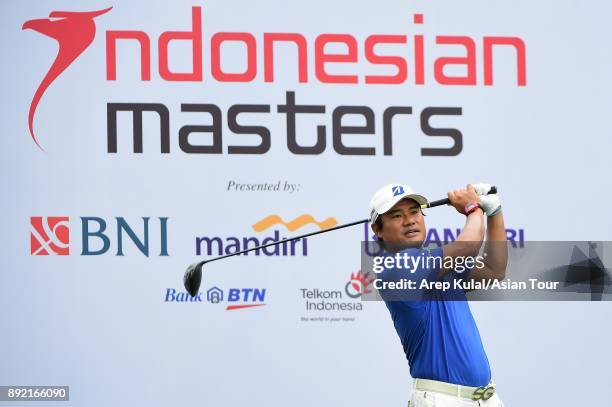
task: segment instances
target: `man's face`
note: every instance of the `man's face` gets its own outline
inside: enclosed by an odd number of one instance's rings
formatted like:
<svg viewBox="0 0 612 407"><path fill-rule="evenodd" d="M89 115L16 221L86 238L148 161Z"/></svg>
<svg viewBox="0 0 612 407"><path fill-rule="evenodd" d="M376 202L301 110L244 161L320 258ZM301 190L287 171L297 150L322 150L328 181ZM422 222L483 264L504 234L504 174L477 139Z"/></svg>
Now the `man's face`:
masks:
<svg viewBox="0 0 612 407"><path fill-rule="evenodd" d="M421 246L426 237L426 231L423 214L418 203L411 199L404 199L399 202L386 213L381 215L382 221L382 228L378 228L376 224L373 225L373 229L377 237L383 239L388 247L398 250L408 247Z"/></svg>

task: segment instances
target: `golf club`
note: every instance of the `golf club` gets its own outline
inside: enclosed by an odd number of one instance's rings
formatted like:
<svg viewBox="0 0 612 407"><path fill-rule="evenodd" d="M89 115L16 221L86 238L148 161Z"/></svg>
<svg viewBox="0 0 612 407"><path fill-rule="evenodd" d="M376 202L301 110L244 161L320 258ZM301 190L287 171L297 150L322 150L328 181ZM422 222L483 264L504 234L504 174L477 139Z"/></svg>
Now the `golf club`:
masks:
<svg viewBox="0 0 612 407"><path fill-rule="evenodd" d="M297 240L323 233L329 232L369 222L369 218L341 225L322 230L301 235L278 241L273 242L237 252L228 254L210 259L191 264L186 271L183 279L184 285L189 294L193 297L198 294L202 278L202 268L204 264L257 250L260 250L267 247ZM450 202L448 198L444 198L421 205L421 209L431 208L449 204ZM497 193L497 188L492 185L487 194L493 194Z"/></svg>

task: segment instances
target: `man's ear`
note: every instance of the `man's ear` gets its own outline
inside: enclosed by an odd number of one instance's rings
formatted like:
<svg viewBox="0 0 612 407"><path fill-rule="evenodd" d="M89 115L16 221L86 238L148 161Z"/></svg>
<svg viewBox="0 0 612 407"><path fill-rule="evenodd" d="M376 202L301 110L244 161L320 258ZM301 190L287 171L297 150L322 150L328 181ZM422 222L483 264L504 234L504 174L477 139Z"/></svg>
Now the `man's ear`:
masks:
<svg viewBox="0 0 612 407"><path fill-rule="evenodd" d="M382 232L378 226L378 224L377 223L373 223L372 225L371 223L371 228L374 233L375 234L377 238L381 238Z"/></svg>

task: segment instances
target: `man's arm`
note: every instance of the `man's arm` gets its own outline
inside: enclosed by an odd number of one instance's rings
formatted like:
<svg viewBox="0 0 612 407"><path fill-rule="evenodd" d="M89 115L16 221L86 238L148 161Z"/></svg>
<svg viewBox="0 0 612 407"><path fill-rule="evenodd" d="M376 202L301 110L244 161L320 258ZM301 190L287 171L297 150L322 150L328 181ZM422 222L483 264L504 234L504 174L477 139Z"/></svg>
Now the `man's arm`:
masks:
<svg viewBox="0 0 612 407"><path fill-rule="evenodd" d="M484 231L483 210L478 208L467 215L465 225L454 242L448 244L443 247L443 258L469 257L473 257L477 256L481 248L484 236ZM479 198L473 186L469 183L466 189L461 189L449 192L448 197L451 205L460 213L465 215L465 209L468 204L475 204L479 203ZM442 269L440 272L440 278L452 271L452 269Z"/></svg>
<svg viewBox="0 0 612 407"><path fill-rule="evenodd" d="M483 267L474 267L470 274L471 280L482 280L489 279L504 280L507 266L508 256L507 238L505 229L504 220L499 197L495 195L480 196L480 203L487 215L487 226L485 250L484 249L485 258ZM488 184L483 184L483 189L489 189Z"/></svg>
<svg viewBox="0 0 612 407"><path fill-rule="evenodd" d="M466 223L455 241L444 246L444 257L456 257L475 256L479 253L484 237L484 229L483 212L480 208L466 216Z"/></svg>
<svg viewBox="0 0 612 407"><path fill-rule="evenodd" d="M487 279L504 280L506 271L508 258L508 250L503 214L500 210L497 214L488 217L487 222L486 240L484 253L486 256L484 262L484 266L480 268L474 267L470 274L471 280L483 280Z"/></svg>

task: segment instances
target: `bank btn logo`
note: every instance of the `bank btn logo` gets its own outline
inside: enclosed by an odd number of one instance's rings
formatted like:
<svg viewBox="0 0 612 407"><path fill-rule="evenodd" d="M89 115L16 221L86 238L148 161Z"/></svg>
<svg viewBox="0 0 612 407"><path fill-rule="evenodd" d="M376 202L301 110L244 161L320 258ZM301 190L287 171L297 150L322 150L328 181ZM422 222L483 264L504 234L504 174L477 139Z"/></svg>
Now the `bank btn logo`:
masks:
<svg viewBox="0 0 612 407"><path fill-rule="evenodd" d="M53 11L49 14L49 18L28 20L22 25L23 30L30 29L52 38L58 42L58 52L53 63L39 85L30 104L28 116L28 123L30 135L37 146L42 149L35 135L33 123L37 106L46 90L89 46L95 38L96 28L94 18L106 13L113 8L111 7L98 11L84 12Z"/></svg>
<svg viewBox="0 0 612 407"><path fill-rule="evenodd" d="M205 291L205 300L204 297L204 292L199 292L193 297L185 291L169 288L166 289L164 302L169 303L208 303L214 306L225 303L225 310L230 311L251 308L261 307L267 305L265 301L267 292L267 288L237 288L233 287L225 290L216 286L213 286Z"/></svg>
<svg viewBox="0 0 612 407"><path fill-rule="evenodd" d="M273 228L272 235L236 236L223 237L219 236L196 236L196 256L217 256L234 253L274 242L283 242L277 245L260 249L243 255L268 256L308 256L307 238L284 242L287 238L281 236L281 232L273 227L280 226L288 231L293 232L313 224L321 230L331 228L339 223L333 216L319 221L309 214L303 214L293 219L286 221L278 215L274 214L263 218L252 225L252 230L258 234L268 232Z"/></svg>
<svg viewBox="0 0 612 407"><path fill-rule="evenodd" d="M35 256L46 255L69 255L69 217L63 216L48 217L38 216L30 217L30 254Z"/></svg>
<svg viewBox="0 0 612 407"><path fill-rule="evenodd" d="M223 291L217 287L211 287L207 292L207 301L211 302L212 303L218 303L222 301L223 299Z"/></svg>

